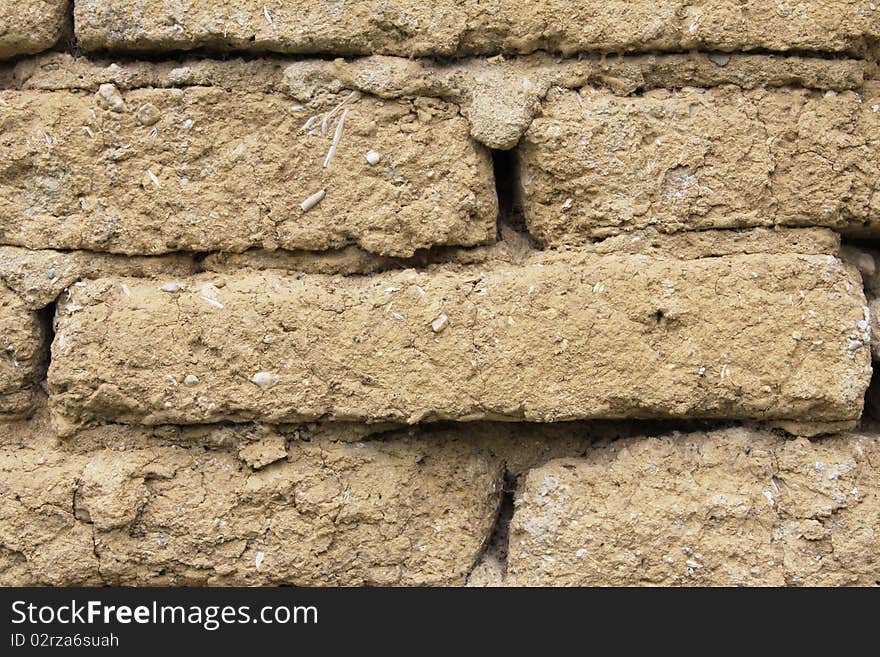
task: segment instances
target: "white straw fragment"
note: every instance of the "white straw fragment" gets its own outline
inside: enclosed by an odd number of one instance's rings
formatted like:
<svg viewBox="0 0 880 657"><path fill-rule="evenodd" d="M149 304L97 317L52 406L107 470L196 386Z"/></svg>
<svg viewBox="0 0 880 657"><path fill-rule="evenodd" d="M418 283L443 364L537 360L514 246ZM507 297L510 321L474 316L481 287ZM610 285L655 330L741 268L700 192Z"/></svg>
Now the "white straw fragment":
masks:
<svg viewBox="0 0 880 657"><path fill-rule="evenodd" d="M301 203L301 208L303 212L307 212L314 207L323 200L326 195L326 190L322 189L317 192L309 197Z"/></svg>
<svg viewBox="0 0 880 657"><path fill-rule="evenodd" d="M309 118L302 127L301 130L308 131L312 129L316 125L320 118L319 114Z"/></svg>
<svg viewBox="0 0 880 657"><path fill-rule="evenodd" d="M324 115L321 125L321 130L322 134L326 134L328 132L330 120L334 117L343 106L350 101L354 101L360 99L360 92L356 91L353 91L335 107L329 112Z"/></svg>
<svg viewBox="0 0 880 657"><path fill-rule="evenodd" d="M337 124L333 139L324 161L323 168L327 168L335 154L338 145L341 139L343 132L344 124L349 110L347 108L342 114Z"/></svg>

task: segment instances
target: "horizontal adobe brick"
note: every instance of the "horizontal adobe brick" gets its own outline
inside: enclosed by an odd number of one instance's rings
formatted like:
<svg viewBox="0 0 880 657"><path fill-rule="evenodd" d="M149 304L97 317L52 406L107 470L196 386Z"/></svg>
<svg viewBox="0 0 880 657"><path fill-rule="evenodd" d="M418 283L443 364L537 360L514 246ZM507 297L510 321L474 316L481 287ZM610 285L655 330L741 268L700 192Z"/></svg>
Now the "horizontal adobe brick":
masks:
<svg viewBox="0 0 880 657"><path fill-rule="evenodd" d="M82 451L59 446L48 422L41 418L9 429L0 423L0 585L13 585L279 585L322 586L402 585L421 586L462 584L493 527L503 485L503 462L462 434L425 440L404 436L360 443L345 443L327 439L289 440L269 427L206 427L201 437L208 443L225 440L231 432L242 445L241 452L191 445L167 446L143 427L104 426L90 431L92 441L112 446Z"/></svg>
<svg viewBox="0 0 880 657"><path fill-rule="evenodd" d="M530 232L545 246L573 244L651 226L663 232L763 226L822 226L857 235L880 235L880 195L875 184L880 173L880 84L868 83L862 92L824 93L802 89L744 90L732 86L650 92L638 97L621 97L592 89L552 92L543 104L543 114L532 122L517 151L524 212Z"/></svg>
<svg viewBox="0 0 880 657"><path fill-rule="evenodd" d="M439 98L456 105L468 122L472 138L492 149L508 150L514 148L533 119L542 99L554 88L576 89L593 84L619 95L632 95L654 89L734 85L747 89L795 86L812 89L841 91L860 89L870 68L865 60L791 55L692 52L685 54L658 54L609 57L593 54L564 59L542 52L506 58L471 57L448 60L402 58L381 55L343 59L293 59L283 56L214 59L200 57L118 62L105 56L76 57L63 53L49 53L0 67L0 89L53 91L72 90L97 92L102 84L113 83L122 91L149 88L217 87L291 96L297 104L310 105L346 88L387 100L420 97Z"/></svg>
<svg viewBox="0 0 880 657"><path fill-rule="evenodd" d="M375 422L494 419L541 421L606 418L752 418L822 422L853 422L859 418L870 373L870 351L864 295L858 273L831 256L763 253L683 260L655 255L600 255L573 251L532 255L520 264L489 263L468 268L450 265L356 277L258 272L150 280L104 278L72 287L70 302L59 306L49 379L50 399L59 427L65 430L84 422L105 421L152 424L193 424L232 421L298 422L318 419Z"/></svg>
<svg viewBox="0 0 880 657"><path fill-rule="evenodd" d="M543 586L874 586L880 578L880 446L876 432L837 435L813 442L803 438L788 440L764 430L736 428L706 433L678 433L660 438L625 439L588 450L584 458L558 460L532 470L522 479L510 528L508 584Z"/></svg>
<svg viewBox="0 0 880 657"><path fill-rule="evenodd" d="M135 255L185 251L242 251L251 247L321 250L355 244L381 255L409 256L418 249L444 244L473 245L495 240L497 208L490 154L470 138L468 125L455 105L432 99L382 101L353 93L326 94L306 107L283 94L218 88L138 89L123 93L107 82L95 94L75 91L0 91L0 243L38 249L82 249ZM366 156L377 152L379 161L372 165Z"/></svg>
<svg viewBox="0 0 880 657"><path fill-rule="evenodd" d="M782 5L761 0L711 0L697 4L683 0L636 2L629 0L543 0L525 3L508 0L462 0L408 1L356 0L343 3L318 3L308 0L269 2L262 0L178 0L172 9L162 0L77 0L75 7L77 38L86 50L129 50L156 51L200 48L350 55L358 54L443 55L518 53L546 50L568 54L584 51L604 52L707 49L730 51L740 50L864 52L880 33L880 14L871 3L841 0Z"/></svg>

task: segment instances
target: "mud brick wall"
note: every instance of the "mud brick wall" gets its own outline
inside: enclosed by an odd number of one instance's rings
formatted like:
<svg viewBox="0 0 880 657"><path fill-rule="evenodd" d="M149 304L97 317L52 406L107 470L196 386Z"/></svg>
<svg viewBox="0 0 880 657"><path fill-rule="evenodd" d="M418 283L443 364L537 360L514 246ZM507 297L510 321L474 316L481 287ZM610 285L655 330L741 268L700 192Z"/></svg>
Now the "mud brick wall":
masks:
<svg viewBox="0 0 880 657"><path fill-rule="evenodd" d="M862 0L775 3L747 0L604 2L585 0L324 3L293 0L25 0L0 6L0 585L550 585L880 585L880 384L872 370L880 350L880 9Z"/></svg>

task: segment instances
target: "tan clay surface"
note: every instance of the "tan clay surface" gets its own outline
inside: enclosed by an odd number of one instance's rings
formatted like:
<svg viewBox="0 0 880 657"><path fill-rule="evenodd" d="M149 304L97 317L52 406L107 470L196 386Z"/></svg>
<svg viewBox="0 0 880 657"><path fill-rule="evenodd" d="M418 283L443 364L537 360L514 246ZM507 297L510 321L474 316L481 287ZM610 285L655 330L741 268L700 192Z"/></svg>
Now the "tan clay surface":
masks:
<svg viewBox="0 0 880 657"><path fill-rule="evenodd" d="M114 448L70 452L57 447L44 415L0 442L0 530L0 580L1 584L254 585L450 585L463 583L493 525L501 491L501 461L462 437L420 441L407 438L350 444L321 440L306 442L280 440L268 429L241 428L237 431L254 442L274 440L284 456L255 471L229 451L207 451L201 447L150 447L148 430L109 426L92 431Z"/></svg>
<svg viewBox="0 0 880 657"><path fill-rule="evenodd" d="M880 256L880 9L866 0L767 2L763 0L436 0L76 0L0 1L0 586L134 585L141 586L880 585L880 450L880 371Z"/></svg>
<svg viewBox="0 0 880 657"><path fill-rule="evenodd" d="M120 64L115 60L76 58L60 53L51 53L0 68L0 88L49 91L74 90L97 92L101 84L115 84L120 91L148 88L220 87L224 89L287 95L312 108L322 108L327 96L350 88L382 99L440 98L457 105L469 122L471 137L490 148L506 150L514 147L531 124L543 98L555 87L574 89L590 86L605 89L616 95L630 95L654 89L732 85L747 89L798 86L811 89L840 91L858 89L865 83L867 63L859 60L753 54L696 53L660 55L636 55L608 58L591 55L565 60L542 53L517 58L469 58L449 61L415 60L385 56L329 60L295 60L279 57L225 60L191 58L180 61L131 61Z"/></svg>
<svg viewBox="0 0 880 657"><path fill-rule="evenodd" d="M37 312L30 310L17 295L0 282L0 420L27 415L32 410L35 392L40 380L44 378L48 347L44 326Z"/></svg>
<svg viewBox="0 0 880 657"><path fill-rule="evenodd" d="M857 274L832 256L765 254L682 260L621 256L569 253L536 255L518 266L440 267L351 278L259 272L160 280L100 279L72 287L69 301L59 304L48 384L59 427L89 421L200 424L223 420L285 422L324 419L413 423L433 419L515 419L533 421L636 417L742 417L836 422L858 420L871 370L864 295ZM195 386L179 385L190 374L201 382ZM773 314L773 323L756 319Z"/></svg>
<svg viewBox="0 0 880 657"><path fill-rule="evenodd" d="M853 0L825 0L821 2L769 3L764 0L711 0L697 4L683 0L634 1L630 0L541 0L525 3L512 0L468 0L404 1L356 0L343 3L316 3L309 0L178 0L172 7L162 0L76 0L75 9L77 35L83 48L90 50L176 50L200 47L302 53L427 55L490 54L497 52L529 52L540 49L570 54L582 51L692 50L797 50L861 52L880 35L880 14L871 3Z"/></svg>
<svg viewBox="0 0 880 657"><path fill-rule="evenodd" d="M70 0L4 0L0 7L0 60L18 55L37 53L52 47L56 44L66 29Z"/></svg>
<svg viewBox="0 0 880 657"><path fill-rule="evenodd" d="M532 123L517 152L525 216L531 234L544 245L557 246L651 226L664 232L771 225L831 227L845 232L877 234L880 223L880 193L876 190L880 167L880 95L876 84L869 84L863 92L821 93L795 89L745 91L729 86L706 90L658 91L627 99L592 89L551 93L543 104L544 115Z"/></svg>
<svg viewBox="0 0 880 657"><path fill-rule="evenodd" d="M877 469L880 447L876 435L845 434L811 443L805 439L787 441L767 431L740 428L707 433L680 434L659 438L624 439L589 451L586 458L558 460L530 471L521 485L510 530L509 584L552 586L595 585L749 585L874 586L880 578L880 476Z"/></svg>
<svg viewBox="0 0 880 657"><path fill-rule="evenodd" d="M468 138L468 126L453 104L427 99L387 102L347 93L329 96L308 109L281 95L197 87L182 89L142 89L124 93L108 82L97 93L14 91L0 92L0 129L7 138L0 167L0 241L31 248L85 249L134 255L184 251L241 250L252 247L322 250L354 243L382 255L410 256L415 250L439 244L473 245L495 240L497 205L489 153ZM303 202L322 191L326 195L306 210ZM380 154L381 161L371 166L365 157L371 150ZM338 134L338 145L328 162L328 152Z"/></svg>
<svg viewBox="0 0 880 657"><path fill-rule="evenodd" d="M181 254L152 257L128 257L110 254L79 251L31 250L18 247L0 246L0 278L7 287L14 291L29 308L41 309L52 303L63 294L65 290L84 278L96 278L109 275L153 278L159 276L179 277L196 273L199 269L193 257Z"/></svg>

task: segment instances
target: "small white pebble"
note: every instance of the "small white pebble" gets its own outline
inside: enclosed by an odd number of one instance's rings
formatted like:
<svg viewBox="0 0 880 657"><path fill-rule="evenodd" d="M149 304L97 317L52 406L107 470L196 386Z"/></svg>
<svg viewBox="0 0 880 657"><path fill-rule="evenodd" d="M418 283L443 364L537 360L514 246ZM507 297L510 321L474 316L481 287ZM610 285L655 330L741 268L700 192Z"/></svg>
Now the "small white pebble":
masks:
<svg viewBox="0 0 880 657"><path fill-rule="evenodd" d="M184 378L183 383L188 386L193 386L199 383L199 379L196 375L189 374Z"/></svg>
<svg viewBox="0 0 880 657"><path fill-rule="evenodd" d="M263 390L265 390L273 386L278 381L278 377L268 372L257 372L251 379L252 382Z"/></svg>
<svg viewBox="0 0 880 657"><path fill-rule="evenodd" d="M727 66L730 62L731 58L729 54L718 53L720 54L711 54L708 56L709 60L718 66L721 67Z"/></svg>
<svg viewBox="0 0 880 657"><path fill-rule="evenodd" d="M174 83L180 83L188 79L191 73L191 69L188 67L179 67L171 70L169 74L169 80Z"/></svg>
<svg viewBox="0 0 880 657"><path fill-rule="evenodd" d="M435 333L440 333L447 327L448 323L448 318L446 314L441 313L431 324L432 331Z"/></svg>
<svg viewBox="0 0 880 657"><path fill-rule="evenodd" d="M381 159L381 155L376 151L370 150L366 155L366 160L371 166L375 166L379 163Z"/></svg>
<svg viewBox="0 0 880 657"><path fill-rule="evenodd" d="M169 282L171 283L166 283L161 286L161 291L172 293L177 292L181 290L181 284L174 282Z"/></svg>
<svg viewBox="0 0 880 657"><path fill-rule="evenodd" d="M264 560L265 557L264 552L260 551L256 553L255 560L255 564L257 569L259 569Z"/></svg>
<svg viewBox="0 0 880 657"><path fill-rule="evenodd" d="M121 112L125 110L125 104L116 86L110 83L100 84L97 94L99 100L99 104L115 112Z"/></svg>

